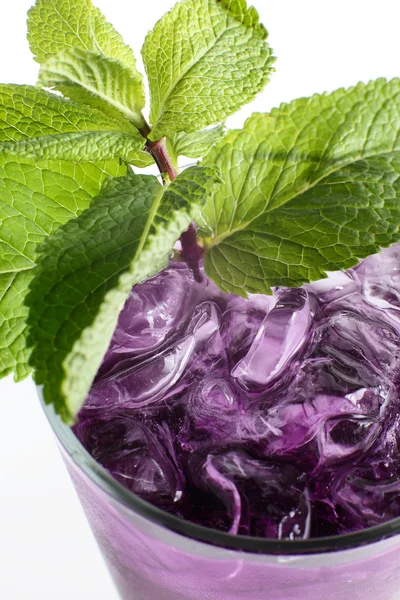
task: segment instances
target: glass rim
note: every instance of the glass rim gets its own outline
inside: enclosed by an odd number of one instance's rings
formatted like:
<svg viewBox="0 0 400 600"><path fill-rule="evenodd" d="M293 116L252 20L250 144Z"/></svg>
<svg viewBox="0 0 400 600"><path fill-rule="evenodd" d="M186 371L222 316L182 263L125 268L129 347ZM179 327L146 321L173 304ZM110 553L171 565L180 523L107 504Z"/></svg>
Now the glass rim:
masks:
<svg viewBox="0 0 400 600"><path fill-rule="evenodd" d="M329 553L353 549L379 542L394 536L400 532L400 517L393 519L382 524L366 528L360 531L327 537L313 538L302 540L281 540L240 535L234 535L202 526L179 518L159 508L144 500L123 486L103 467L89 454L68 425L64 424L51 405L45 405L40 389L38 391L45 414L58 440L70 458L94 484L127 508L155 524L177 534L218 548L262 555L269 555L296 556Z"/></svg>

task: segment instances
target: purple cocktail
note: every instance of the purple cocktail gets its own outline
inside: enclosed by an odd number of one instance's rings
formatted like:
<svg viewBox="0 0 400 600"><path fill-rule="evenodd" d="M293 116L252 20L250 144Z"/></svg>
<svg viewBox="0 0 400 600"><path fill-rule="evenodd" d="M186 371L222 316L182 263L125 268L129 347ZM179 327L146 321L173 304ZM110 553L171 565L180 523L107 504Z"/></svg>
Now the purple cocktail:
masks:
<svg viewBox="0 0 400 600"><path fill-rule="evenodd" d="M198 284L184 263L173 262L163 273L134 288L122 314L108 353L79 418L75 433L86 448L122 485L158 507L182 519L233 534L293 540L337 535L376 525L400 515L399 393L400 323L400 245L372 257L347 273L336 273L324 281L297 289L276 289L272 297L257 295L244 299L223 294L206 277Z"/></svg>
<svg viewBox="0 0 400 600"><path fill-rule="evenodd" d="M138 67L134 52L90 0L36 0L28 15L28 42L40 68L37 86L0 85L0 231L0 377L13 372L18 380L32 373L88 518L124 600L391 600L400 600L400 442L398 433L400 394L400 243L400 211L400 79L380 79L283 103L267 113L254 112L239 129L225 130L226 120L254 100L272 77L276 58L257 10L245 0L180 0L146 33L141 52L144 71ZM390 248L353 267L383 247ZM187 158L196 162L181 169Z"/></svg>
<svg viewBox="0 0 400 600"><path fill-rule="evenodd" d="M108 352L73 431L90 454L80 446L74 434L46 409L66 453L65 459L97 539L124 600L298 600L392 600L399 595L400 513L400 454L398 450L400 314L400 246L393 246L345 273L334 273L326 280L297 289L278 289L273 296L252 296L248 300L222 294L209 280L197 283L184 263L175 262L153 279L135 287L125 307Z"/></svg>

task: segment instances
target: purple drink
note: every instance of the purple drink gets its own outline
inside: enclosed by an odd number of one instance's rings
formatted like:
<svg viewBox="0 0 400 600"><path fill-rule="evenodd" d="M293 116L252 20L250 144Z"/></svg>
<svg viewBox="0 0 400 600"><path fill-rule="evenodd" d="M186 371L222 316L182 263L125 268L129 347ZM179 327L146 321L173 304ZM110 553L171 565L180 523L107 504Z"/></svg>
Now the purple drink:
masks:
<svg viewBox="0 0 400 600"><path fill-rule="evenodd" d="M135 287L123 311L108 352L76 425L75 433L91 455L113 475L115 479L142 498L184 520L228 533L289 540L338 535L376 525L400 515L399 391L398 386L400 347L400 248L398 244L345 273L334 273L326 280L297 289L277 289L272 297L254 295L248 300L223 294L208 280L197 283L184 263L174 263L153 279Z"/></svg>

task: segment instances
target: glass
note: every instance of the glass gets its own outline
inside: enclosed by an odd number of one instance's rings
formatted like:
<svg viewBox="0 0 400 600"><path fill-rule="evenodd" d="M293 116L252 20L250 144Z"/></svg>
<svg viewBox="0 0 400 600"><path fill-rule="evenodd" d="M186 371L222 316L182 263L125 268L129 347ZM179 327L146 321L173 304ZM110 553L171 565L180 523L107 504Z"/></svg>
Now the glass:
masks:
<svg viewBox="0 0 400 600"><path fill-rule="evenodd" d="M328 538L300 541L280 541L229 535L186 522L160 510L137 497L114 480L86 451L69 428L60 421L51 407L46 406L45 411L58 439L62 454L95 536L123 600L398 600L400 596L400 518L359 532Z"/></svg>

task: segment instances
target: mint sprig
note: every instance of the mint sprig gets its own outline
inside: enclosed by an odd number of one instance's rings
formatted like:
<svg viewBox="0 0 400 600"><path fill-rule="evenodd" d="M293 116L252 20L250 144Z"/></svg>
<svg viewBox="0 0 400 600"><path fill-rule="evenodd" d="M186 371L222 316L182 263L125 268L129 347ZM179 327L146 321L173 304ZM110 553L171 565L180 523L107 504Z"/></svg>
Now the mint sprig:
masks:
<svg viewBox="0 0 400 600"><path fill-rule="evenodd" d="M28 38L35 58L41 65L39 85L62 93L64 97L29 86L0 86L0 377L13 371L19 380L33 368L36 382L43 386L45 402L51 402L65 421L72 423L88 392L109 343L120 312L133 285L157 273L167 264L176 241L181 237L182 255L198 279L200 257L204 257L205 271L222 290L245 296L249 293L270 293L272 286L295 286L325 276L327 271L346 268L380 248L400 240L400 80L386 81L381 79L346 90L293 101L265 114L254 114L241 130L225 132L224 119L248 102L264 87L273 70L274 59L257 11L244 0L182 0L147 34L142 52L150 90L150 125L145 118L144 82L131 49L90 0L37 0L28 17ZM179 174L178 156L205 157L201 164ZM132 166L141 168L156 164L161 172L163 185L153 176L133 173Z"/></svg>

